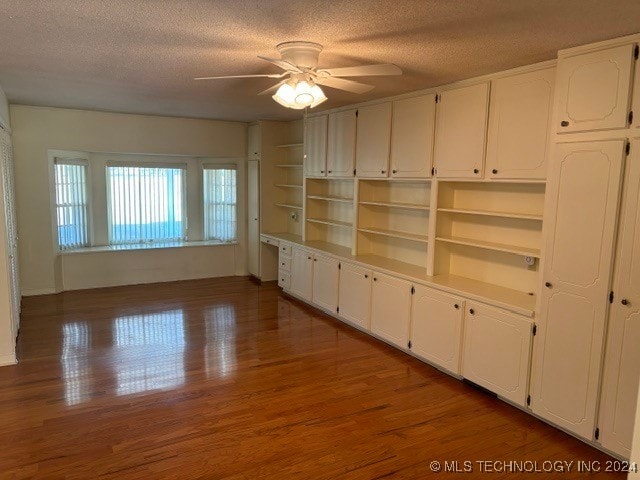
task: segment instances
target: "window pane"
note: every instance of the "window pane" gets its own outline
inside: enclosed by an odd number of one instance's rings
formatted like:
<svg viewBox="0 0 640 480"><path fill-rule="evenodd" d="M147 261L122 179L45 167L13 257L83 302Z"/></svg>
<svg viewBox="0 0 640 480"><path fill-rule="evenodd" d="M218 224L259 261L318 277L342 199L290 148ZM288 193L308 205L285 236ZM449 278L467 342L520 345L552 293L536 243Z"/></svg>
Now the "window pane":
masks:
<svg viewBox="0 0 640 480"><path fill-rule="evenodd" d="M58 246L62 250L84 247L89 245L88 235L86 177L86 165L57 163L54 165L56 206L56 215L58 231Z"/></svg>
<svg viewBox="0 0 640 480"><path fill-rule="evenodd" d="M237 240L236 170L232 169L205 169L203 177L205 240L217 240L225 242L232 242Z"/></svg>
<svg viewBox="0 0 640 480"><path fill-rule="evenodd" d="M179 168L111 166L107 168L109 196L108 214L109 240L110 244L120 244L178 241L185 240L184 183L184 170Z"/></svg>

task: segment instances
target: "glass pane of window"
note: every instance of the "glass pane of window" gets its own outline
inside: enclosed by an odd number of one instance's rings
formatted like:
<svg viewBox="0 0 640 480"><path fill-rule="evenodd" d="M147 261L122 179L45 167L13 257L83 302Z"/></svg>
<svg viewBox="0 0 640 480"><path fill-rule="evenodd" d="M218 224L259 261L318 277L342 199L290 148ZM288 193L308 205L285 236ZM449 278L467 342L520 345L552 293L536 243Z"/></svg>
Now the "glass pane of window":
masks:
<svg viewBox="0 0 640 480"><path fill-rule="evenodd" d="M60 162L56 162L54 170L56 213L59 249L64 250L89 246L88 232L87 197L86 173L87 166L79 164L67 164Z"/></svg>
<svg viewBox="0 0 640 480"><path fill-rule="evenodd" d="M185 240L186 220L184 204L184 170L179 168L118 166L108 166L107 170L108 184L108 227L110 244L148 243L178 241Z"/></svg>
<svg viewBox="0 0 640 480"><path fill-rule="evenodd" d="M216 240L224 242L233 242L237 240L237 203L236 170L229 168L205 168L203 173L204 209L204 227L205 240Z"/></svg>

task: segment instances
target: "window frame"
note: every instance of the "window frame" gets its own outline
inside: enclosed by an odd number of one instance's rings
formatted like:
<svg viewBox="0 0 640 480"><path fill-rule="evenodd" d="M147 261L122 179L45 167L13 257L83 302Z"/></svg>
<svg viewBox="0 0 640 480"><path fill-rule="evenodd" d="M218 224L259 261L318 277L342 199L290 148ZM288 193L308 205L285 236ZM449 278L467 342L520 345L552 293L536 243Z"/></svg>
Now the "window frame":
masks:
<svg viewBox="0 0 640 480"><path fill-rule="evenodd" d="M201 162L200 171L199 194L200 194L199 203L201 207L202 237L204 242L213 243L218 243L222 245L233 245L239 243L240 230L239 217L240 198L239 197L239 174L240 170L238 164L227 160L216 162L210 160ZM225 241L207 238L207 226L205 196L205 170L234 170L236 175L235 182L235 238L229 241Z"/></svg>
<svg viewBox="0 0 640 480"><path fill-rule="evenodd" d="M189 223L188 194L187 190L188 184L188 163L143 161L117 160L110 160L105 163L104 185L105 191L105 200L107 236L107 246L112 247L117 247L147 245L151 248L155 245L172 243L189 242ZM178 169L182 170L182 218L184 224L183 231L183 238L180 240L158 240L147 242L138 242L112 243L110 234L111 216L111 198L110 177L109 167L128 168L147 168L170 169Z"/></svg>

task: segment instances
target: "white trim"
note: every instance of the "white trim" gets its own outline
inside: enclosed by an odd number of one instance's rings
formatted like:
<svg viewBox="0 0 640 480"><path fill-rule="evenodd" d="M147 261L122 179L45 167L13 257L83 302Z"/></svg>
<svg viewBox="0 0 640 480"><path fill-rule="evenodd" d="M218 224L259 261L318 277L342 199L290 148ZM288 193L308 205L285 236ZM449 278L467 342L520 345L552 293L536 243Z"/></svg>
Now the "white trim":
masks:
<svg viewBox="0 0 640 480"><path fill-rule="evenodd" d="M18 363L15 354L13 355L6 355L0 356L0 366L3 366L14 365Z"/></svg>
<svg viewBox="0 0 640 480"><path fill-rule="evenodd" d="M58 251L58 255L64 256L90 253L113 252L120 252L163 249L221 246L234 246L238 244L238 241L228 242L223 242L210 240L208 241L160 242L154 243L144 243L122 244L88 247L70 250Z"/></svg>
<svg viewBox="0 0 640 480"><path fill-rule="evenodd" d="M599 42L592 43L569 48L558 51L558 58L573 56L589 52L593 52L610 48L617 46L631 44L640 42L640 33L630 35L611 39Z"/></svg>
<svg viewBox="0 0 640 480"><path fill-rule="evenodd" d="M23 297L32 296L47 295L59 293L55 288L43 288L39 289L25 289L21 291Z"/></svg>

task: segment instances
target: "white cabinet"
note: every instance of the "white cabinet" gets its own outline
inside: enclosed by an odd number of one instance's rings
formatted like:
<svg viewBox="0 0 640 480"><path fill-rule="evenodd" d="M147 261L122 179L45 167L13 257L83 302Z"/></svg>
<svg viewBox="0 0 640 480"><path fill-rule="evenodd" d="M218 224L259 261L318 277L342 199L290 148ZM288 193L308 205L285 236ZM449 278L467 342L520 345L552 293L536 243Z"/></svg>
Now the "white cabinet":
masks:
<svg viewBox="0 0 640 480"><path fill-rule="evenodd" d="M394 277L379 273L373 271L373 276L371 308L371 332L402 348L406 348L408 343L411 307L411 283Z"/></svg>
<svg viewBox="0 0 640 480"><path fill-rule="evenodd" d="M327 176L346 177L352 177L354 168L355 158L356 134L356 109L342 111L329 114L328 123L327 169Z"/></svg>
<svg viewBox="0 0 640 480"><path fill-rule="evenodd" d="M462 373L465 378L492 391L502 397L522 406L526 405L532 337L532 323L524 317L484 305L468 302L465 320L465 326Z"/></svg>
<svg viewBox="0 0 640 480"><path fill-rule="evenodd" d="M636 128L640 128L640 66L640 62L636 58L635 65L635 83L633 89L633 94L632 109L635 117L632 122L632 126ZM638 57L638 52L640 49L640 45L636 45L634 52L634 57Z"/></svg>
<svg viewBox="0 0 640 480"><path fill-rule="evenodd" d="M372 271L358 266L342 262L339 277L339 294L338 298L339 308L339 315L343 318L356 324L365 329L369 330L370 326L371 291L372 277Z"/></svg>
<svg viewBox="0 0 640 480"><path fill-rule="evenodd" d="M546 177L548 151L552 117L552 110L555 75L555 68L551 68L498 79L492 83L485 174L487 178L510 179L542 179Z"/></svg>
<svg viewBox="0 0 640 480"><path fill-rule="evenodd" d="M260 165L259 161L252 160L248 162L248 176L247 180L248 190L248 270L251 275L260 278L260 211L259 207L260 199Z"/></svg>
<svg viewBox="0 0 640 480"><path fill-rule="evenodd" d="M311 252L298 247L292 247L291 266L290 291L311 303L312 298L313 270L313 256Z"/></svg>
<svg viewBox="0 0 640 480"><path fill-rule="evenodd" d="M536 414L586 439L593 439L602 358L604 330L610 286L611 271L625 141L594 142L557 144L547 187L547 201L545 207L546 245L542 271L544 285L541 289L538 331L535 344L531 407Z"/></svg>
<svg viewBox="0 0 640 480"><path fill-rule="evenodd" d="M324 309L332 312L336 312L338 305L338 296L339 262L334 258L318 254L314 254L313 259L313 265L312 300L314 304Z"/></svg>
<svg viewBox="0 0 640 480"><path fill-rule="evenodd" d="M310 176L324 176L326 172L327 140L327 115L318 115L320 116L308 117L305 120L304 147L304 174Z"/></svg>
<svg viewBox="0 0 640 480"><path fill-rule="evenodd" d="M463 299L416 284L412 301L411 318L411 350L419 356L455 374L460 374L460 358L462 338L462 326L465 303Z"/></svg>
<svg viewBox="0 0 640 480"><path fill-rule="evenodd" d="M482 178L482 173L485 150L489 93L489 83L481 84L444 91L440 95L437 107L434 155L434 160L437 176L443 178Z"/></svg>
<svg viewBox="0 0 640 480"><path fill-rule="evenodd" d="M634 140L631 147L631 154L627 162L615 266L614 285L614 299L610 312L599 425L600 431L600 441L604 447L627 458L630 456L633 431L633 418L635 418L640 372L640 254L640 193L640 140Z"/></svg>
<svg viewBox="0 0 640 480"><path fill-rule="evenodd" d="M261 156L261 132L260 125L250 125L248 128L248 156L249 160L259 160Z"/></svg>
<svg viewBox="0 0 640 480"><path fill-rule="evenodd" d="M357 110L356 170L358 177L388 177L388 172L391 130L392 105L390 101L379 104L361 107Z"/></svg>
<svg viewBox="0 0 640 480"><path fill-rule="evenodd" d="M435 93L421 96L393 101L392 128L390 162L392 177L414 177L423 178L430 177L432 164L435 121Z"/></svg>
<svg viewBox="0 0 640 480"><path fill-rule="evenodd" d="M560 57L558 61L557 105L556 132L561 133L595 130L625 128L627 123L634 54L634 45L630 44L573 56Z"/></svg>

